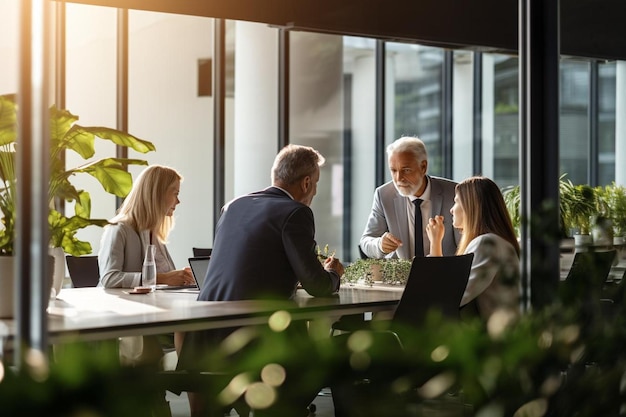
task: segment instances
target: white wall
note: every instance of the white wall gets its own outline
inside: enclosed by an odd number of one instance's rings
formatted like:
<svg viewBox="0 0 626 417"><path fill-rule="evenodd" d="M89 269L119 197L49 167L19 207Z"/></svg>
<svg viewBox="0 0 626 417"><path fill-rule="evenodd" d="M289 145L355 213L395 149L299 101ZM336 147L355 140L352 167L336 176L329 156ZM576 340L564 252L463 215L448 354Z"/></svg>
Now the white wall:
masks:
<svg viewBox="0 0 626 417"><path fill-rule="evenodd" d="M19 2L14 0L0 0L0 56L2 59L0 66L0 94L16 93L18 86L18 44Z"/></svg>

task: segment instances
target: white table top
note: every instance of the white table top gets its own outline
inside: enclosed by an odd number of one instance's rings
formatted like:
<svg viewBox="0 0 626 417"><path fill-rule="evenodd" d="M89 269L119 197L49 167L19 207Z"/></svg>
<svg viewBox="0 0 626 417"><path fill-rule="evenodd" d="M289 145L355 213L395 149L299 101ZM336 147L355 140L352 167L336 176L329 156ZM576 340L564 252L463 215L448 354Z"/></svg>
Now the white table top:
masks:
<svg viewBox="0 0 626 417"><path fill-rule="evenodd" d="M197 294L163 291L137 295L128 294L128 290L95 288L62 289L56 300L51 302L48 311L48 321L49 343L54 344L69 340L101 340L133 335L158 334L175 331L187 331L264 323L273 312L283 309L289 311L294 319L311 319L369 312L389 311L394 309L402 294L402 288L369 288L361 286L345 286L334 297L312 297L303 290L298 290L295 301L244 301L210 302L196 301ZM0 320L0 336L11 338L16 333L14 320Z"/></svg>

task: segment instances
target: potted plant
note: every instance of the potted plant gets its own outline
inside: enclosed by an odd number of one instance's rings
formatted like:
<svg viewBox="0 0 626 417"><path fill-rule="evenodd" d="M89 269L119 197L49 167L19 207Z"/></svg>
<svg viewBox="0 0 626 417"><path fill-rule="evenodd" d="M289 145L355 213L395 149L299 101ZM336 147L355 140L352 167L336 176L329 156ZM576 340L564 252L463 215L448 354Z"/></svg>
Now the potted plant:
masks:
<svg viewBox="0 0 626 417"><path fill-rule="evenodd" d="M91 219L91 195L85 190L78 189L70 182L73 176L81 173L90 175L97 179L105 191L120 197L126 197L132 185L132 177L125 167L130 164L147 165L146 160L123 158L105 158L96 160L74 168L67 168L62 157L66 151L74 151L87 161L95 155L95 138L111 141L117 145L131 148L139 152L144 153L155 150L154 144L121 131L104 127L85 127L77 124L78 117L68 111L51 106L49 111L50 119L50 178L48 196L50 209L49 216L50 244L51 248L57 248L57 260L60 252L61 261L56 263L62 267L60 274L64 274L63 252L76 256L92 253L91 243L77 239L76 233L81 229L91 225L102 226L107 223L107 219ZM15 157L19 141L17 137L16 122L17 106L16 95L0 95L0 256L9 256L13 254L15 217L16 185ZM59 210L60 201L74 202L74 215L70 217Z"/></svg>
<svg viewBox="0 0 626 417"><path fill-rule="evenodd" d="M569 228L571 220L568 217L570 203L573 185L569 180L565 178L567 174L562 174L559 179L559 196L560 227L563 236L570 237L570 232ZM521 198L519 185L505 187L501 191L514 228L519 238L521 222L522 221L520 212Z"/></svg>
<svg viewBox="0 0 626 417"><path fill-rule="evenodd" d="M597 192L605 203L607 208L607 216L611 219L613 230L614 244L623 244L626 237L626 187L618 185L614 182L611 184L597 188Z"/></svg>
<svg viewBox="0 0 626 417"><path fill-rule="evenodd" d="M372 286L374 282L379 281L383 284L394 285L405 285L411 268L412 260L392 258L388 259L380 259L369 258L365 259L358 259L346 267L342 278L342 282L348 284L362 284Z"/></svg>
<svg viewBox="0 0 626 417"><path fill-rule="evenodd" d="M573 185L570 180L565 180L560 197L561 212L566 230L574 230L574 238L577 245L591 244L591 229L593 220L591 216L595 216L599 213L598 206L598 200L594 188L586 184Z"/></svg>

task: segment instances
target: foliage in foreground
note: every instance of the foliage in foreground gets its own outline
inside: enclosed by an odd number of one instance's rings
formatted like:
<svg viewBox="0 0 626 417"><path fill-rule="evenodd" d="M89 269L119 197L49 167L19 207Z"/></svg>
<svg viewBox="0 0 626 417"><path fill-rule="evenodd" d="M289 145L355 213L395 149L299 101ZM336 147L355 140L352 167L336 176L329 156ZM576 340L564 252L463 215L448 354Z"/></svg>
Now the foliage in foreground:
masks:
<svg viewBox="0 0 626 417"><path fill-rule="evenodd" d="M257 390L266 399L293 389L312 390L316 387L367 379L377 389L366 394L355 385L354 395L360 399L354 415L381 416L415 416L415 405L426 399L447 398L451 392L462 393L461 400L476 416L615 416L626 399L619 387L624 376L626 360L626 328L622 312L613 316L574 314L569 310L556 306L541 312L531 313L519 318L503 311L496 314L485 324L476 320L450 324L433 315L422 329L393 328L403 341L400 347L392 333L385 331L385 323L375 330L363 330L333 338L328 337L328 323L318 323L309 328L311 337L294 337L293 332L300 323L295 322L286 328L271 321L290 322L287 312L276 312L267 326L236 332L217 348L203 356L206 368L219 370L228 376L219 387L207 387L212 402L231 401L242 393ZM126 368L118 366L115 353L94 350L93 345L70 345L58 353L48 369L27 365L18 373L5 365L0 387L0 410L7 415L76 415L81 410L97 416L146 415L160 392L153 373L140 368ZM276 369L287 371L287 382L269 382L267 373L281 374ZM254 406L254 396L245 397Z"/></svg>

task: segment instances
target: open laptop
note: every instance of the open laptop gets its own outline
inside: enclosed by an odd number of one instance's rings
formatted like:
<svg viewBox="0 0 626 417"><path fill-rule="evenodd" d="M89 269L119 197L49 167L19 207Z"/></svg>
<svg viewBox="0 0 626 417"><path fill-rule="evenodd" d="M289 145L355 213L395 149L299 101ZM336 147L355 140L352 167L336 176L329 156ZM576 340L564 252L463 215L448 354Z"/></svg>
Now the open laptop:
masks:
<svg viewBox="0 0 626 417"><path fill-rule="evenodd" d="M199 257L192 257L188 259L191 270L195 281L195 285L167 286L157 286L157 290L175 290L178 292L186 292L199 293L207 273L210 257L211 256L203 256Z"/></svg>

